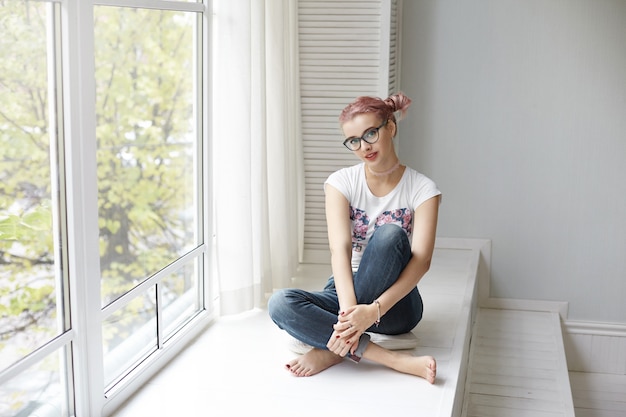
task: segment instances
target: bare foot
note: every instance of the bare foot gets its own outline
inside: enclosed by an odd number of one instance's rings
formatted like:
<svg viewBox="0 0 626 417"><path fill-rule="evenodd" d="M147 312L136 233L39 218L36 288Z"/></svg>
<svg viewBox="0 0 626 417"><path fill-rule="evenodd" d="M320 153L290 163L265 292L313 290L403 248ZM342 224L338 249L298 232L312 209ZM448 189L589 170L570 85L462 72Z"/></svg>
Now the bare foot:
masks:
<svg viewBox="0 0 626 417"><path fill-rule="evenodd" d="M436 381L436 360L431 356L421 356L417 357L403 352L389 350L370 342L364 352L363 357L367 359L386 366L400 372L421 377L425 379L432 384Z"/></svg>
<svg viewBox="0 0 626 417"><path fill-rule="evenodd" d="M302 377L305 376L311 376L321 372L341 362L343 358L327 350L323 350L314 348L285 365L285 368L291 372L296 376Z"/></svg>
<svg viewBox="0 0 626 417"><path fill-rule="evenodd" d="M395 362L392 367L398 371L409 374L421 377L425 379L432 384L435 382L436 374L436 360L431 356L423 356L417 357L404 354L398 354Z"/></svg>

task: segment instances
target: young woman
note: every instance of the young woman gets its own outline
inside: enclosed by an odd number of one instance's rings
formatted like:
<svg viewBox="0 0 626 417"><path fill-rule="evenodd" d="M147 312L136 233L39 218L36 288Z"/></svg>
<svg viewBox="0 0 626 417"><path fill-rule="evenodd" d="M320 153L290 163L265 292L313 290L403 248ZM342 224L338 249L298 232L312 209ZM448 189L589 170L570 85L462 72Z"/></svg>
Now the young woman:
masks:
<svg viewBox="0 0 626 417"><path fill-rule="evenodd" d="M286 289L275 292L269 301L268 308L272 320L296 339L313 347L308 352L285 365L295 376L311 376L339 363L346 357L358 362L362 358L382 364L397 371L419 376L434 384L436 373L436 360L430 356L418 357L384 348L370 341L370 333L395 335L410 332L421 320L423 307L417 284L429 268L434 248L440 193L433 181L414 170L401 164L395 150L393 139L397 132L396 112L403 116L412 101L405 95L398 93L384 100L373 97L359 97L342 111L339 120L346 139L342 143L362 161L357 165L342 169L330 175L325 183L326 213L333 274L322 291L310 292L297 289Z"/></svg>

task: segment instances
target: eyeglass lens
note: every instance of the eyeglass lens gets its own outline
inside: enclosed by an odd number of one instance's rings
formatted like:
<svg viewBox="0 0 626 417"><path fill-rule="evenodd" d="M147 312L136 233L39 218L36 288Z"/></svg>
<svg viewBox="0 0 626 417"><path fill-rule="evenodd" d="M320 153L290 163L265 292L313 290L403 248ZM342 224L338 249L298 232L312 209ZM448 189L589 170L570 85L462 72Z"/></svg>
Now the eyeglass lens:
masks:
<svg viewBox="0 0 626 417"><path fill-rule="evenodd" d="M368 129L363 135L362 137L353 137L349 138L344 141L344 145L349 149L353 151L360 149L361 145L361 141L365 141L369 144L373 144L378 140L379 136L379 130L386 124L385 120L380 126Z"/></svg>

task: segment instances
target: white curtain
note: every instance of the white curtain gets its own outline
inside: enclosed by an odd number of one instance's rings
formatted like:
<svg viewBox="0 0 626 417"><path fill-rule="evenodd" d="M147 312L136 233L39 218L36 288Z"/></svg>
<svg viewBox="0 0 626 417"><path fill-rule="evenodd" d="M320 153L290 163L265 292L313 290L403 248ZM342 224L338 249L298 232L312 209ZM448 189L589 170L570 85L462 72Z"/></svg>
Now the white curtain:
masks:
<svg viewBox="0 0 626 417"><path fill-rule="evenodd" d="M298 165L301 160L297 63L297 0L229 0L214 2L214 84L212 158L213 163L216 272L219 280L219 307L222 314L232 314L263 306L272 289L288 286L299 260L299 222L301 206L301 177Z"/></svg>

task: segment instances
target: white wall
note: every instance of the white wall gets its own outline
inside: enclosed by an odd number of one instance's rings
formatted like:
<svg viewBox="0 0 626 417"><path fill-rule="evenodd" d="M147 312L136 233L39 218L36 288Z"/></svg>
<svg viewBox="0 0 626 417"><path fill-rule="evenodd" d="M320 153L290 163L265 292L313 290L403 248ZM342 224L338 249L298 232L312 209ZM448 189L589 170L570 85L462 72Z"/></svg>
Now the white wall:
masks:
<svg viewBox="0 0 626 417"><path fill-rule="evenodd" d="M402 22L402 90L415 100L406 119L400 123L399 145L403 161L435 179L444 194L439 227L439 236L490 238L493 244L491 295L497 297L566 301L570 302L569 318L575 320L626 323L626 0L404 0Z"/></svg>

